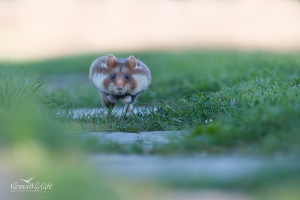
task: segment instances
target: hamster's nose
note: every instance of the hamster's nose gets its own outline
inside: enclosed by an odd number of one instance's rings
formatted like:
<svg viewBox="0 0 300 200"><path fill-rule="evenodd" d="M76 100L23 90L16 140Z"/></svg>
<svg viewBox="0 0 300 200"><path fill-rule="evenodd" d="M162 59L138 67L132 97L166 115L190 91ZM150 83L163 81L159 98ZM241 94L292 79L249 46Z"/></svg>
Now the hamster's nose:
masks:
<svg viewBox="0 0 300 200"><path fill-rule="evenodd" d="M123 87L122 85L118 85L116 86L117 90L122 91Z"/></svg>

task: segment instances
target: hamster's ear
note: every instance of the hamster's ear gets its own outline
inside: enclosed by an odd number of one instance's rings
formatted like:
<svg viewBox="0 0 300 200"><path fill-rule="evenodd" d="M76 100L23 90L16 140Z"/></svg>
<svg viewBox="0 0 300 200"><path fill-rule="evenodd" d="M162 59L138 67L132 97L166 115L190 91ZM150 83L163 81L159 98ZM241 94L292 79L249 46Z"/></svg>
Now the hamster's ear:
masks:
<svg viewBox="0 0 300 200"><path fill-rule="evenodd" d="M109 54L106 58L106 65L108 68L112 68L116 66L118 62L116 58L115 58L113 54Z"/></svg>
<svg viewBox="0 0 300 200"><path fill-rule="evenodd" d="M130 68L135 68L137 66L137 62L135 57L133 56L131 56L127 58L125 62L125 65Z"/></svg>

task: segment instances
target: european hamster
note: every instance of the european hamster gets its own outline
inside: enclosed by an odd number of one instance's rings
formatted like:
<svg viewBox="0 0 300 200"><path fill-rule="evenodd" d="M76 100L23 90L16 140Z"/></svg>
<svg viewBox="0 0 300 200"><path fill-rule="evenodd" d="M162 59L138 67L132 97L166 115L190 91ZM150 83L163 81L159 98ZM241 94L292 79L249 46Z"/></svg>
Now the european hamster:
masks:
<svg viewBox="0 0 300 200"><path fill-rule="evenodd" d="M119 99L122 99L125 105L124 110L130 113L133 108L132 104L136 101L138 96L147 89L151 81L151 76L150 71L144 63L137 59L133 55L127 58L117 58L112 54L100 57L93 62L90 68L90 73L89 77L94 86L99 90L102 103L106 108L112 107L116 104Z"/></svg>

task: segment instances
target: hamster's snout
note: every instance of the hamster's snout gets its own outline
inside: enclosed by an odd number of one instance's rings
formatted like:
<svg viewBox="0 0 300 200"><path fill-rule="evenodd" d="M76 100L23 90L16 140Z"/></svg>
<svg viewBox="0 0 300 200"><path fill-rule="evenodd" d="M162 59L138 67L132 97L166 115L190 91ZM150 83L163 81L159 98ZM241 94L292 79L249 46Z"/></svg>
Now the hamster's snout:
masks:
<svg viewBox="0 0 300 200"><path fill-rule="evenodd" d="M123 89L124 91L124 86L122 85L117 84L115 87L115 93L121 95L119 94L123 94L124 93Z"/></svg>
<svg viewBox="0 0 300 200"><path fill-rule="evenodd" d="M123 89L123 85L117 85L116 87L118 91L122 91Z"/></svg>

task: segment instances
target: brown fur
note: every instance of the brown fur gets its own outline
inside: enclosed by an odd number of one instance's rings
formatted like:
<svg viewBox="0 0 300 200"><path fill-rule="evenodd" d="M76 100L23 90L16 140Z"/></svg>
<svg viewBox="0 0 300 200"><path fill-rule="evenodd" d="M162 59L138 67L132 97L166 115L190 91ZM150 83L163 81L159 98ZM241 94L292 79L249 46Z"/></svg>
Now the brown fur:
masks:
<svg viewBox="0 0 300 200"><path fill-rule="evenodd" d="M125 93L136 96L130 104L133 104L136 100L138 95L146 89L150 83L151 77L150 72L148 68L144 63L132 56L126 59L116 58L112 55L107 55L109 56L104 56L100 57L94 61L90 69L90 79L93 84L98 88L101 93L101 99L104 106L109 107L115 104L111 103L107 97L107 94L116 95L124 94ZM146 77L148 79L142 79L149 82L144 82L140 83L137 82L132 75L141 75ZM97 75L95 79L99 80L96 85L93 80L92 79L95 74L100 74L100 80ZM127 74L129 77L127 80L125 77ZM102 86L96 86L102 82ZM114 79L112 78L113 74L116 75ZM123 88L120 92L118 89L122 88L123 85ZM104 77L106 73L109 77ZM113 83L113 87L111 89L111 83ZM143 84L141 85L138 88L138 84ZM137 92L136 89L142 90Z"/></svg>

